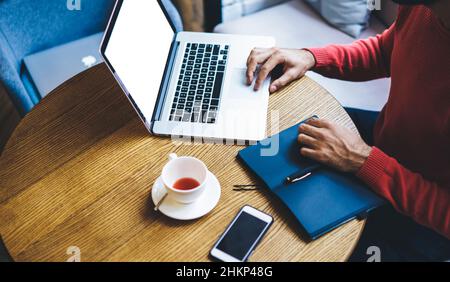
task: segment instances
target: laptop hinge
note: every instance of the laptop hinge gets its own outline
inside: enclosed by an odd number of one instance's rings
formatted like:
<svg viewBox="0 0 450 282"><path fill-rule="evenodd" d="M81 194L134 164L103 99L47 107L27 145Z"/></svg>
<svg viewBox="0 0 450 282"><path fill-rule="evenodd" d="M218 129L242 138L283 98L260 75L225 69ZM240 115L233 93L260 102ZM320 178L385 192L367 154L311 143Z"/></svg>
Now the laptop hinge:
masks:
<svg viewBox="0 0 450 282"><path fill-rule="evenodd" d="M176 56L180 45L180 41L173 41L170 50L167 64L164 73L163 78L158 97L156 104L155 110L153 114L152 121L157 121L161 120L161 118L163 111L169 87L172 76L174 65L176 61L177 56Z"/></svg>
<svg viewBox="0 0 450 282"><path fill-rule="evenodd" d="M149 127L149 124L143 113L142 113L140 109L129 92L120 78L115 71L114 73L113 71L113 75L121 88L131 103L132 103L133 107L143 122Z"/></svg>

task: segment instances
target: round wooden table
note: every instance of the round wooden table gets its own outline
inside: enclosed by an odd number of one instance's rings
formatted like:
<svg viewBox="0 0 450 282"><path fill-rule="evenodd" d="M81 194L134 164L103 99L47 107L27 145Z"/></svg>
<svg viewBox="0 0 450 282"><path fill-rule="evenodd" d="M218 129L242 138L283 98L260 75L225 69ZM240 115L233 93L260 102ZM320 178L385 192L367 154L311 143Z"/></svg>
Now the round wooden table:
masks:
<svg viewBox="0 0 450 282"><path fill-rule="evenodd" d="M81 261L209 261L208 254L213 244L242 206L248 204L273 215L275 222L250 259L252 261L345 261L352 251L364 226L364 221L354 220L313 242L308 242L301 234L299 227L286 208L265 191L235 192L232 185L254 183L255 179L236 161L237 152L243 147L208 144L175 144L169 139L149 135L106 67L103 63L71 79L50 94L23 119L9 141L0 159L0 213L1 235L12 257L17 261L66 261L71 257L69 248L75 246L79 249ZM212 212L200 219L186 222L173 220L153 210L150 191L171 152L201 158L221 182L222 195L218 205ZM280 130L287 128L314 114L332 120L356 130L350 118L336 100L324 88L306 77L270 97L269 125L272 116L280 116Z"/></svg>

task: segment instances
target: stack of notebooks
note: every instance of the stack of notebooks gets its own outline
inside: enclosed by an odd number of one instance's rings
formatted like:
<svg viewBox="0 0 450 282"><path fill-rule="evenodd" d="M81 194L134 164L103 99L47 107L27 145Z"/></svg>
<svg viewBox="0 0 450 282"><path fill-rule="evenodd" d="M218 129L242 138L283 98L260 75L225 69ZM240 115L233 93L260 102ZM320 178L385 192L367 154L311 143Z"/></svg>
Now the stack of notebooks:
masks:
<svg viewBox="0 0 450 282"><path fill-rule="evenodd" d="M310 160L306 159L299 154L300 148L297 141L299 124L277 135L239 152L238 158L265 184L266 188L279 197L297 219L309 237L313 240L347 222L357 217L361 217L385 202L354 176L341 173L323 166L313 172L309 177L292 184L287 183L285 178L315 164ZM274 156L267 156L271 145L280 148ZM278 146L272 142L279 142Z"/></svg>

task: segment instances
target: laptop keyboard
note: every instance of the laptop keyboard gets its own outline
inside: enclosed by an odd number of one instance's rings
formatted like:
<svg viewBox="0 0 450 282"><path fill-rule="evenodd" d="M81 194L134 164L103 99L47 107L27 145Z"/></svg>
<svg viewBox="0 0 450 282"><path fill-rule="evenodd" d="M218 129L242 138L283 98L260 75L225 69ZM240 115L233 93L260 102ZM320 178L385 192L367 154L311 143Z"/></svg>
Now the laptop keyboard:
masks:
<svg viewBox="0 0 450 282"><path fill-rule="evenodd" d="M174 99L169 119L171 121L175 121L197 123L205 123L212 124L216 123L218 110L220 105L221 92L230 46L228 45L216 45L208 44L188 43L185 52Z"/></svg>

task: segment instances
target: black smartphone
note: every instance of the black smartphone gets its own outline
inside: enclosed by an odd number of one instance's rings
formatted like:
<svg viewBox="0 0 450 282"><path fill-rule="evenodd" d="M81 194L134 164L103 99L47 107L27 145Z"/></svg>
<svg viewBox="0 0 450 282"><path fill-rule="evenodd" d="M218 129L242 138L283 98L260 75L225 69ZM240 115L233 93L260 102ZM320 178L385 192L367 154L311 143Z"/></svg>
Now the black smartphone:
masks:
<svg viewBox="0 0 450 282"><path fill-rule="evenodd" d="M250 206L244 206L230 224L211 250L210 255L216 259L225 262L246 262L273 222L273 217Z"/></svg>

